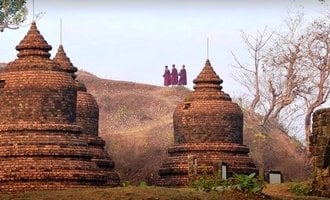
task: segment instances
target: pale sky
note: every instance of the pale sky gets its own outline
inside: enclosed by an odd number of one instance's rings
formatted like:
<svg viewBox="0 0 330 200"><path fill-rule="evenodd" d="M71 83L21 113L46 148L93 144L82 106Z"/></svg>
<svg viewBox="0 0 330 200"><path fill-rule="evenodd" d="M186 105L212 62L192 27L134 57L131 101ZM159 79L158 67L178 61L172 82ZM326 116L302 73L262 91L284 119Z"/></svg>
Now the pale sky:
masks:
<svg viewBox="0 0 330 200"><path fill-rule="evenodd" d="M175 64L179 70L182 64L186 65L188 76L188 88L192 88L192 81L199 73L204 65L207 55L206 51L207 37L210 40L209 58L215 70L224 81L224 91L234 96L240 94L244 89L235 82L230 74L230 64L235 63L230 51L234 51L241 60L248 60L247 54L243 50L240 34L241 29L251 34L267 26L272 29L279 29L289 10L293 10L302 7L308 21L329 9L328 5L322 5L316 0L230 0L226 1L214 0L163 0L123 0L119 1L105 0L35 0L35 13L45 12L37 22L38 28L46 40L53 48L51 53L53 58L60 42L60 18L63 22L63 44L66 52L75 66L92 73L102 78L131 81L162 86L164 66ZM29 25L17 30L6 30L0 34L0 62L8 62L15 59L17 53L15 47L27 32ZM26 24L30 23L32 19L32 0L28 0L29 15Z"/></svg>

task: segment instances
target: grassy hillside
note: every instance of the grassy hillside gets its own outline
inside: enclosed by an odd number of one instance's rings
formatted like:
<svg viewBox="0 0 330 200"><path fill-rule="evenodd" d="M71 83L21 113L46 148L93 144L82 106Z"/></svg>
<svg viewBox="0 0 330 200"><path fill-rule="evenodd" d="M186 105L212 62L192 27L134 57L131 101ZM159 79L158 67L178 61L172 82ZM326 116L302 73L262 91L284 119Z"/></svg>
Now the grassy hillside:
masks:
<svg viewBox="0 0 330 200"><path fill-rule="evenodd" d="M151 184L154 182L159 167L167 156L167 149L173 142L173 136L172 115L176 106L190 91L182 87L162 87L136 83L101 79L91 74L84 72L78 72L78 79L82 80L86 85L90 93L94 95L99 103L100 111L100 134L106 141L108 145L107 147L116 164L116 168L123 180L127 180L133 183L137 184L142 181L146 181ZM249 146L251 151L250 155L259 166L264 166L264 170L279 170L283 172L285 180L296 180L307 179L310 174L310 166L305 164L302 146L277 127L276 123L263 127L258 126L257 120L245 114L244 139L244 143Z"/></svg>
<svg viewBox="0 0 330 200"><path fill-rule="evenodd" d="M106 141L108 145L108 149L116 163L116 168L121 176L122 180L128 180L133 183L137 184L142 181L146 181L152 184L156 176L159 168L167 154L167 149L169 145L173 143L172 116L175 107L184 97L190 91L182 87L168 88L122 81L116 81L100 79L90 74L80 72L77 77L86 84L89 92L93 94L96 98L100 108L100 134Z"/></svg>
<svg viewBox="0 0 330 200"><path fill-rule="evenodd" d="M265 171L270 170L279 170L283 173L285 181L289 181L306 180L312 177L311 167L310 162L306 161L306 158L304 152L304 147L294 138L290 137L287 133L283 131L281 125L275 122L268 123L266 126L259 126L259 121L256 117L252 117L245 113L244 130L244 143L250 147L250 155L260 168L263 164Z"/></svg>

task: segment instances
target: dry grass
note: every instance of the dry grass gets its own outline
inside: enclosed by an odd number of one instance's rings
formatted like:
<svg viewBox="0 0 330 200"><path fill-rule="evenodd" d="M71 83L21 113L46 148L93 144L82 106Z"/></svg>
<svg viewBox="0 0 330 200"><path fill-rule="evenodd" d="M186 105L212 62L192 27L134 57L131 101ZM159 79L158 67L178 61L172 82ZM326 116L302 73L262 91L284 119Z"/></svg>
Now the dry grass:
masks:
<svg viewBox="0 0 330 200"><path fill-rule="evenodd" d="M137 184L142 181L146 181L149 183L153 183L158 174L158 170L163 161L167 156L167 149L173 142L173 133L172 118L173 112L177 104L182 100L189 90L182 87L161 87L122 81L114 81L101 79L84 72L78 72L78 78L84 82L88 88L89 92L95 96L98 102L100 109L100 134L107 143L107 148L111 154L116 164L116 170L120 173L122 180L127 180L134 184Z"/></svg>
<svg viewBox="0 0 330 200"><path fill-rule="evenodd" d="M100 109L100 134L106 140L108 149L116 164L116 170L120 173L122 180L127 180L132 183L137 184L142 181L146 181L151 184L157 176L159 167L167 156L167 148L173 144L173 127L172 120L173 112L177 104L182 101L189 91L182 87L164 87L121 81L105 80L85 72L78 72L78 79L82 80L86 85L88 89L97 99ZM278 170L282 171L286 180L306 179L310 173L308 166L305 166L301 149L294 141L279 129L271 125L265 128L259 127L255 120L245 115L244 143L248 145L251 151L250 155L259 166L262 161L266 170ZM265 141L260 147L256 144L254 135L260 132L268 135Z"/></svg>
<svg viewBox="0 0 330 200"><path fill-rule="evenodd" d="M79 72L79 78L83 80L89 90L96 98L100 107L100 128L102 137L107 141L109 150L116 164L116 168L121 175L122 180L128 180L135 184L143 180L152 183L162 162L166 157L167 147L173 143L172 114L176 105L182 100L188 91L183 88L169 88L119 81L114 81L101 79L91 74ZM176 189L172 188L148 187L88 188L57 191L39 191L15 194L0 194L0 199L5 200L10 199L57 200L61 199L80 200L90 199L97 200L112 199L135 200L144 199L148 200L183 199L205 200L214 199L232 200L259 199L326 199L314 197L297 197L288 191L290 183L276 185L269 185L263 192L273 197L257 196L231 192L219 193L214 192L208 193L200 192L187 188ZM302 149L295 144L293 140L280 130L273 127L262 129L246 115L245 125L245 143L251 148L251 155L258 163L260 158L256 155L261 152L266 169L275 169L280 170L288 177L305 177ZM262 148L256 148L254 133L261 132L268 134L266 141Z"/></svg>
<svg viewBox="0 0 330 200"><path fill-rule="evenodd" d="M268 185L265 189L264 187L263 193L267 195L271 195L273 197L281 199L296 199L321 200L325 200L329 198L316 197L314 196L297 196L293 193L289 191L290 185L295 184L292 182L287 182L289 183L276 184ZM304 185L307 185L311 183L307 181L306 181L301 183Z"/></svg>
<svg viewBox="0 0 330 200"><path fill-rule="evenodd" d="M57 191L40 191L17 194L8 195L0 194L0 199L5 200L64 200L109 200L215 200L219 199L224 200L236 200L238 199L242 200L249 199L254 200L265 199L264 196L255 196L250 194L246 194L230 192L212 192L208 193L202 192L198 192L192 189L188 188L179 188L181 189L173 188L147 187L129 187L121 188L96 188L80 189L76 189ZM267 199L272 199L274 198L265 198Z"/></svg>
<svg viewBox="0 0 330 200"><path fill-rule="evenodd" d="M281 171L284 177L284 181L295 181L308 180L312 174L311 170L311 166L309 162L305 161L305 156L304 151L301 144L299 144L292 138L287 134L278 128L280 126L274 122L273 124L269 124L263 127L259 126L257 115L254 119L247 114L245 114L244 137L244 143L248 145L250 149L250 155L255 162L260 166L263 162L265 171L272 170ZM264 138L257 137L256 138L256 134L262 134Z"/></svg>
<svg viewBox="0 0 330 200"><path fill-rule="evenodd" d="M204 192L199 192L190 188L168 188L148 186L146 187L137 187L131 186L127 187L107 188L92 188L74 189L50 191L38 191L14 194L0 194L0 199L3 200L92 200L145 200L219 200L217 199L226 200L257 200L266 199L273 200L271 199L294 200L305 200L309 199L313 200L325 200L328 198L312 197L310 196L298 197L287 191L291 183L285 183L287 184L270 185L263 191L264 195L255 195L229 191L223 192L212 192L208 193Z"/></svg>

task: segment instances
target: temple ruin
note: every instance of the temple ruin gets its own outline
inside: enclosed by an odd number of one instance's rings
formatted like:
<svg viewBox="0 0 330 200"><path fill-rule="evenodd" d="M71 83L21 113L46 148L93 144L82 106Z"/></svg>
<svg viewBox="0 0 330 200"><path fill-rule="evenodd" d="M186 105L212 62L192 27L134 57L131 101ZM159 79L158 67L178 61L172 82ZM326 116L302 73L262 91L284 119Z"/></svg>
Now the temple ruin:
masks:
<svg viewBox="0 0 330 200"><path fill-rule="evenodd" d="M68 58L65 62L57 55L54 60L50 59L50 51L52 47L46 42L38 30L35 22L33 22L27 34L16 48L18 58L7 65L0 74L0 166L0 191L13 192L40 189L62 189L75 187L119 185L119 175L113 170L114 166L113 162L104 150L105 142L98 135L98 110L96 101L86 90L82 84L76 81L74 73L77 69L73 67Z"/></svg>
<svg viewBox="0 0 330 200"><path fill-rule="evenodd" d="M191 179L205 172L210 174L218 172L222 165L226 165L226 173L230 176L234 173L250 174L248 173L259 172L252 160L248 157L249 149L243 143L243 114L240 108L237 104L232 102L230 96L222 91L221 83L223 82L214 71L208 59L204 67L201 72L193 82L195 84L193 92L185 98L184 102L179 104L176 108L173 115L174 135L174 145L168 149L169 158L163 164L159 171L160 177L157 184L161 186L184 186L188 184Z"/></svg>
<svg viewBox="0 0 330 200"><path fill-rule="evenodd" d="M314 112L313 116L312 135L310 138L310 150L313 157L312 159L313 169L313 178L314 176L312 187L312 194L315 195L325 197L330 197L330 108L321 109Z"/></svg>

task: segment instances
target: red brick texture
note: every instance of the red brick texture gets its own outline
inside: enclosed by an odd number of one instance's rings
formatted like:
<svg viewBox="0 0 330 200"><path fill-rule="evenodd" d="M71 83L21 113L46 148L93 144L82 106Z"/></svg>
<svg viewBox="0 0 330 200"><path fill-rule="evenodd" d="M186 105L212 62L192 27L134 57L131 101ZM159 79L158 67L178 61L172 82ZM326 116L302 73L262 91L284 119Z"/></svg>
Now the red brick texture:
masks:
<svg viewBox="0 0 330 200"><path fill-rule="evenodd" d="M330 108L325 108L314 112L313 116L312 135L310 139L311 142L310 147L311 153L313 157L312 159L313 167L313 174L314 180L313 178L312 192L314 195L326 197L330 197Z"/></svg>
<svg viewBox="0 0 330 200"><path fill-rule="evenodd" d="M105 146L105 142L102 138L98 136L98 132L99 110L98 105L95 99L92 95L87 92L86 88L83 83L76 81L78 90L77 99L77 123L83 127L83 134L87 141L88 146L92 153L92 161L94 161L103 173L108 177L107 181L108 185L114 186L118 186L120 183L120 179L118 174L114 170L115 165L111 158L104 148Z"/></svg>
<svg viewBox="0 0 330 200"><path fill-rule="evenodd" d="M9 192L25 191L37 189L63 189L73 187L85 187L91 185L119 185L119 177L113 170L113 162L103 153L104 141L97 137L97 130L93 130L91 134L95 139L91 142L83 128L77 121L77 84L72 75L58 63L50 59L50 53L51 47L44 39L33 22L27 34L16 48L19 52L18 59L10 63L0 72L0 150L0 192ZM100 157L104 160L108 159L108 168L112 173L105 172L94 159ZM99 123L95 119L92 123ZM92 128L98 127L94 124Z"/></svg>
<svg viewBox="0 0 330 200"><path fill-rule="evenodd" d="M89 149L92 154L92 161L96 163L99 168L100 172L107 176L107 185L114 186L118 186L120 183L120 179L118 174L114 170L115 165L111 158L104 148L105 146L105 141L100 137L98 136L99 108L97 102L93 96L87 92L87 87L82 83L77 80L75 81L77 92L77 110L76 123L82 127L82 136L86 139ZM64 50L63 45L60 45L56 54L53 60L58 63L65 72L69 73L74 80L76 77L75 72L78 70L73 65L70 60L67 56Z"/></svg>
<svg viewBox="0 0 330 200"><path fill-rule="evenodd" d="M195 85L194 90L190 95L186 97L184 102L179 104L176 108L173 115L174 135L174 145L168 149L169 157L161 167L159 171L160 177L157 184L163 186L183 186L188 184L191 177L188 157L193 157L197 159L197 173L200 174L205 170L209 173L213 173L215 170L214 166L221 162L228 164L228 172L230 176L234 172L248 174L253 172L257 172L256 166L248 156L249 150L243 143L243 114L240 108L237 104L232 102L230 96L222 91L221 85L222 81L214 71L208 59L202 71L194 81Z"/></svg>

